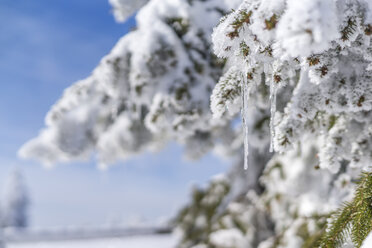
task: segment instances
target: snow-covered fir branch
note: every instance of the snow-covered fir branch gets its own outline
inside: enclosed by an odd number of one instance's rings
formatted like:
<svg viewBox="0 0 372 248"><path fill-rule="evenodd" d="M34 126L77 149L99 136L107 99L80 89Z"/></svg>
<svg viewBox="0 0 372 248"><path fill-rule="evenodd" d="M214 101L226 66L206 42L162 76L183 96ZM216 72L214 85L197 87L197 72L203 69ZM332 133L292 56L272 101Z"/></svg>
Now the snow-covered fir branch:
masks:
<svg viewBox="0 0 372 248"><path fill-rule="evenodd" d="M25 145L19 152L22 157L39 159L47 165L89 157L93 151L97 152L99 161L103 166L148 150L160 149L168 140L175 140L185 145L188 155L196 158L219 146L231 147L230 152L226 149L219 149L227 154L239 148L239 144L235 146L230 146L239 135L229 125L229 120L212 120L209 108L209 97L224 68L224 61L216 57L212 52L210 34L219 20L234 4L230 1L215 0L206 2L202 1L166 0L162 1L151 1L137 13L137 28L122 38L108 55L104 57L91 76L73 85L65 91L62 97L52 108L46 118L46 128L41 131L39 136Z"/></svg>
<svg viewBox="0 0 372 248"><path fill-rule="evenodd" d="M357 189L356 182L362 172L371 170L372 152L372 53L371 46L372 22L371 1L361 0L151 0L137 13L137 29L123 37L108 56L104 57L91 76L71 86L47 115L45 129L20 150L20 155L27 158L36 158L47 164L51 164L89 157L93 152L97 153L99 163L106 165L149 150L159 149L167 142L174 140L184 145L189 156L197 158L210 151L240 159L224 177L214 178L206 189L195 190L192 201L185 207L177 221L182 238L181 248L304 248L317 247L328 226L332 212L341 207L343 202L352 200ZM342 247L359 247L363 240L354 240L344 232ZM121 1L112 1L118 20L127 17L119 11ZM243 127L236 128L236 119L242 106ZM367 237L366 230L372 228L370 221L362 219L358 222L367 225L361 237ZM247 172L243 170L243 159L248 167Z"/></svg>

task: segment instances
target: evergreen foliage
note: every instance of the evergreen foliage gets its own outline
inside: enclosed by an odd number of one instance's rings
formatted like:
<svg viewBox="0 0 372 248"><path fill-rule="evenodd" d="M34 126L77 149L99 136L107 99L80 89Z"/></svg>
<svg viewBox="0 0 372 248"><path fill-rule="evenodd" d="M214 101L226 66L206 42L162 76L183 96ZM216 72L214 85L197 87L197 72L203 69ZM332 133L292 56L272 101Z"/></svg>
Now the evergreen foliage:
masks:
<svg viewBox="0 0 372 248"><path fill-rule="evenodd" d="M202 243L210 244L209 236L213 229L213 225L220 205L225 196L229 193L230 186L225 178L220 178L220 179L212 181L207 189L194 188L190 204L181 210L175 222L183 231L183 236L181 242L180 247L191 247L197 244Z"/></svg>
<svg viewBox="0 0 372 248"><path fill-rule="evenodd" d="M329 228L322 239L320 248L337 248L342 246L350 237L356 248L359 248L368 235L372 230L372 173L364 172L358 181L355 195L353 200L344 204L343 206L332 215L332 220Z"/></svg>
<svg viewBox="0 0 372 248"><path fill-rule="evenodd" d="M323 247L339 247L349 240L359 248L371 228L371 190L370 167L372 159L372 40L372 1L364 0L151 0L137 14L137 29L120 40L111 53L104 58L91 76L73 85L53 107L46 119L46 127L39 136L25 145L20 152L23 157L39 159L47 164L89 157L92 152L97 152L99 162L106 165L146 151L160 149L164 143L174 140L183 145L188 156L196 159L210 151L221 156L242 159L250 165L245 173L241 164L232 167L225 180L214 181L204 190L196 190L190 203L182 212L177 222L182 234L182 248L315 248L327 226L327 219L332 211L340 207L340 203L352 197L355 187L353 183L362 171L367 171L356 186L355 197L335 214L326 236L321 240ZM238 113L242 109L243 125L237 125ZM123 1L112 0L116 11Z"/></svg>

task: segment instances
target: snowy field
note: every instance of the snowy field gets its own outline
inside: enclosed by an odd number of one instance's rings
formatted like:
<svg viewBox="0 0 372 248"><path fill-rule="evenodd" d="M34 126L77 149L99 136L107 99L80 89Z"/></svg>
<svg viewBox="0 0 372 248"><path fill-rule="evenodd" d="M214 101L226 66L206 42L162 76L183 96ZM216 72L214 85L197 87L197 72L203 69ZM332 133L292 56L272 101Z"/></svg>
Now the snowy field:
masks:
<svg viewBox="0 0 372 248"><path fill-rule="evenodd" d="M80 240L68 241L41 242L21 243L13 243L7 244L6 248L175 248L177 239L174 235L156 235L136 236L121 238L99 239Z"/></svg>

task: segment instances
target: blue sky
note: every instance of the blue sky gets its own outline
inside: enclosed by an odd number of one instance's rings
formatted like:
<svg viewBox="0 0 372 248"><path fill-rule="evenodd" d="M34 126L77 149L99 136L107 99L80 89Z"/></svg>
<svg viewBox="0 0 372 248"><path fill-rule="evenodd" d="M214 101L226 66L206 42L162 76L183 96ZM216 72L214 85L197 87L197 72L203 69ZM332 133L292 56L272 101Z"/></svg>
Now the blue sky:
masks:
<svg viewBox="0 0 372 248"><path fill-rule="evenodd" d="M97 170L93 162L62 165L50 170L45 169L35 162L19 160L16 155L18 148L27 140L37 135L38 131L42 128L45 114L66 88L74 82L89 75L102 57L109 52L119 38L135 24L133 19L124 24L115 23L107 0L0 0L0 7L0 149L0 186L9 171L16 166L22 169L31 195L32 203L30 211L31 225L40 227L93 224L98 225L105 223L108 219L127 220L136 215L142 215L146 218L154 220L160 217L170 215L186 202L191 183L204 184L212 175L225 171L227 162L222 162L208 155L200 161L192 163L182 160L182 149L174 144L170 144L167 149L157 154L147 154L115 166L105 172Z"/></svg>

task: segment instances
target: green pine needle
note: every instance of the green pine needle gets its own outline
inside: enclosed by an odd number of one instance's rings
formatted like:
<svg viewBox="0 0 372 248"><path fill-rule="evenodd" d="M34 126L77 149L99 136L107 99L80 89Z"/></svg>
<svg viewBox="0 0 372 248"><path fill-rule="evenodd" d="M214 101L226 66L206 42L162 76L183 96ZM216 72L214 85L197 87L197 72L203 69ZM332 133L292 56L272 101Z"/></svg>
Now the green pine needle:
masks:
<svg viewBox="0 0 372 248"><path fill-rule="evenodd" d="M333 214L329 229L323 236L320 245L321 248L340 248L348 239L350 237L356 248L359 248L368 235L372 230L372 173L364 172L361 176L357 183L357 187L354 199L350 202L346 203L338 210Z"/></svg>

